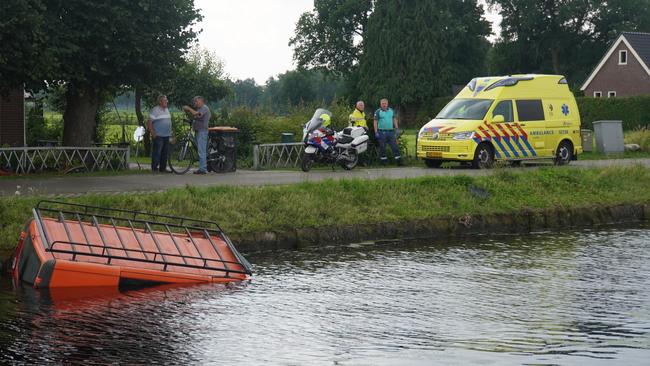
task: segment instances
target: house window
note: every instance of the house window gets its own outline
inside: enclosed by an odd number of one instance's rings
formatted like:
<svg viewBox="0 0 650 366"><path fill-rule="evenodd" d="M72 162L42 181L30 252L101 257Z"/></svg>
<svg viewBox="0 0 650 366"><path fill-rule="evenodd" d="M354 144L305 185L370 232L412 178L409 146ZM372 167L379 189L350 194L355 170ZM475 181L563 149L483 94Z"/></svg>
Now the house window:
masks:
<svg viewBox="0 0 650 366"><path fill-rule="evenodd" d="M627 51L625 50L620 50L619 53L619 60L618 64L621 65L627 65Z"/></svg>
<svg viewBox="0 0 650 366"><path fill-rule="evenodd" d="M608 91L608 98L615 97L616 97L616 91Z"/></svg>
<svg viewBox="0 0 650 366"><path fill-rule="evenodd" d="M600 91L594 91L593 95L595 99L596 98L601 98L602 96L602 92Z"/></svg>

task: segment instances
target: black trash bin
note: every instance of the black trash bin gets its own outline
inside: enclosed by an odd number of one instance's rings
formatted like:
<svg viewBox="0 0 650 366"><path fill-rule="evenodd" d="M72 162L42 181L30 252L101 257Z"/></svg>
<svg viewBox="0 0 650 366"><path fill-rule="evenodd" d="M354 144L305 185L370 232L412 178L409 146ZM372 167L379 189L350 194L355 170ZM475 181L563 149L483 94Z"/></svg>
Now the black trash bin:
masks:
<svg viewBox="0 0 650 366"><path fill-rule="evenodd" d="M286 133L286 132L281 134L281 143L293 143L294 141L294 134L292 133Z"/></svg>
<svg viewBox="0 0 650 366"><path fill-rule="evenodd" d="M208 159L208 170L216 172L232 172L236 171L237 150L237 136L239 129L232 127L220 126L209 128Z"/></svg>

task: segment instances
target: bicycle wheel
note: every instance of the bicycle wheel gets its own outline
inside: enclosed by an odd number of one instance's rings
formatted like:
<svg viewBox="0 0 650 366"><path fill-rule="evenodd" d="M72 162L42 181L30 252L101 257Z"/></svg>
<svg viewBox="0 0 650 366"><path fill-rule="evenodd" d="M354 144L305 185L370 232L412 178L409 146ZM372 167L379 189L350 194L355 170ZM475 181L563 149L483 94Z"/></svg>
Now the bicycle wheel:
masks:
<svg viewBox="0 0 650 366"><path fill-rule="evenodd" d="M197 161L196 154L193 144L188 140L182 140L170 145L170 153L168 163L172 171L176 174L184 174L189 171L193 164Z"/></svg>

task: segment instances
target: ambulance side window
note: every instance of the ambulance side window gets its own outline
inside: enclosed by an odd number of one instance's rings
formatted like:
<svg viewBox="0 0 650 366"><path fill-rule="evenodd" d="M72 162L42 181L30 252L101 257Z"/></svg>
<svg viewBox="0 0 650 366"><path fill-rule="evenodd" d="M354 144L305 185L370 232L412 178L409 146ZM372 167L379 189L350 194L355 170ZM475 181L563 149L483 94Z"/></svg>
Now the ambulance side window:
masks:
<svg viewBox="0 0 650 366"><path fill-rule="evenodd" d="M531 121L544 121L544 112L542 102L541 100L517 100L516 103L518 114L519 120L520 122Z"/></svg>
<svg viewBox="0 0 650 366"><path fill-rule="evenodd" d="M514 120L513 108L512 101L510 100L505 100L500 102L499 102L495 108L494 108L492 116L500 115L504 116L504 122L513 122Z"/></svg>

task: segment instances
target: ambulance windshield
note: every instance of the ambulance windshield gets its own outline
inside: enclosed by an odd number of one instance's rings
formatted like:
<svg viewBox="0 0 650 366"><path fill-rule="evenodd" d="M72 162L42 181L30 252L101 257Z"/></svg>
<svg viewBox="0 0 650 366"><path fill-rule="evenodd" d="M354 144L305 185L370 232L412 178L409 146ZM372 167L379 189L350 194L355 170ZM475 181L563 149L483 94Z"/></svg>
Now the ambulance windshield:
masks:
<svg viewBox="0 0 650 366"><path fill-rule="evenodd" d="M471 120L483 120L486 114L493 102L491 99L454 99L437 115L435 119L448 119Z"/></svg>

